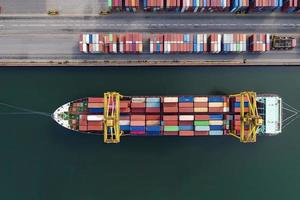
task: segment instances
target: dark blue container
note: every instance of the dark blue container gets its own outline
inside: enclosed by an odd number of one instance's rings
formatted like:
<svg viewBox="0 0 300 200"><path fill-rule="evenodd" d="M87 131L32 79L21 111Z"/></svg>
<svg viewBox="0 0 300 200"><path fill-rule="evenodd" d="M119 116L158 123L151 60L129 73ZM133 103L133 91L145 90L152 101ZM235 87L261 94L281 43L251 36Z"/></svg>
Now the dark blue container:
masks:
<svg viewBox="0 0 300 200"><path fill-rule="evenodd" d="M95 113L93 114L98 113L103 113L104 109L105 108L89 108L88 111L89 109L89 113Z"/></svg>
<svg viewBox="0 0 300 200"><path fill-rule="evenodd" d="M179 130L182 131L193 131L194 130L194 126L179 126Z"/></svg>
<svg viewBox="0 0 300 200"><path fill-rule="evenodd" d="M209 97L208 100L210 102L224 102L224 98L222 97Z"/></svg>
<svg viewBox="0 0 300 200"><path fill-rule="evenodd" d="M129 131L130 130L130 126L128 125L121 125L120 128L122 131Z"/></svg>
<svg viewBox="0 0 300 200"><path fill-rule="evenodd" d="M223 119L223 115L209 115L211 121L212 120L222 120Z"/></svg>
<svg viewBox="0 0 300 200"><path fill-rule="evenodd" d="M221 125L210 125L209 128L210 126L210 130L223 130L223 126Z"/></svg>
<svg viewBox="0 0 300 200"><path fill-rule="evenodd" d="M146 126L146 131L149 132L160 132L161 128L161 126Z"/></svg>
<svg viewBox="0 0 300 200"><path fill-rule="evenodd" d="M145 126L130 126L130 131L145 131Z"/></svg>
<svg viewBox="0 0 300 200"><path fill-rule="evenodd" d="M193 97L191 96L180 96L179 98L179 102L193 102Z"/></svg>

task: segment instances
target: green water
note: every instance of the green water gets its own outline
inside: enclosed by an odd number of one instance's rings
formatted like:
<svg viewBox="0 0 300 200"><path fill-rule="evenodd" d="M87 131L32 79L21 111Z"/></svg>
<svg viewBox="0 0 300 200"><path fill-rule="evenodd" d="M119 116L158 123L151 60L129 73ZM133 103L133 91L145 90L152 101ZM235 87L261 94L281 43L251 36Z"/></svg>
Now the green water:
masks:
<svg viewBox="0 0 300 200"><path fill-rule="evenodd" d="M300 148L299 119L286 128L281 135L274 137L260 137L256 144L245 145L229 137L200 137L194 138L158 137L138 138L140 137L123 138L120 145L104 145L101 137L77 134L61 127L48 117L37 115L0 115L1 134L0 141L0 200L100 200L128 199L149 200L222 199L259 199L286 200L299 199L300 179ZM102 69L98 68L22 68L0 69L0 85L1 101L39 111L50 113L63 103L80 97L101 95L106 90L116 90L127 95L213 94L234 93L243 90L254 90L258 92L279 93L288 103L300 109L300 68L252 68L201 68L125 68L121 69L113 68ZM14 111L1 107L1 112Z"/></svg>

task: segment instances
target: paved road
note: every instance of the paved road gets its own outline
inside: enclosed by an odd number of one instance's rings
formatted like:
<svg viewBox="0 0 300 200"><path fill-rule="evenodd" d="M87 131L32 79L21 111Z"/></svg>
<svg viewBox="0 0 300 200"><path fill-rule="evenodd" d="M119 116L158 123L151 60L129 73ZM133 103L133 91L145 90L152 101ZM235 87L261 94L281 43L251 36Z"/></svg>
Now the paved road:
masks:
<svg viewBox="0 0 300 200"><path fill-rule="evenodd" d="M282 33L288 33L297 37L300 42L300 34L294 34L300 32L300 21L294 17L284 17L268 18L262 19L258 17L243 17L243 20L238 18L227 16L216 16L213 18L203 16L199 18L193 17L183 17L167 16L163 19L156 17L139 16L126 18L119 16L101 17L84 17L32 18L16 18L9 17L0 19L0 60L14 59L25 60L123 60L127 59L134 60L226 60L242 61L243 59L279 62L286 64L290 61L296 61L300 62L300 53L299 42L297 48L291 51L277 52L270 52L262 54L255 54L251 53L241 54L223 54L217 55L205 54L161 55L151 55L147 54L139 55L88 55L79 53L78 46L79 33L86 31L127 31L156 32L154 31L169 32L177 31L184 32L259 32Z"/></svg>
<svg viewBox="0 0 300 200"><path fill-rule="evenodd" d="M265 32L271 32L294 33L300 32L300 21L298 17L287 16L273 17L253 17L246 16L242 17L230 16L222 16L218 15L213 17L211 16L187 16L167 15L163 17L151 17L140 15L129 15L127 18L122 15L114 15L116 16L98 17L58 17L51 18L47 17L41 18L0 18L0 25L1 33L21 32L28 33L54 33L92 31L117 31L121 32L126 31L183 31L220 32L254 32L258 31Z"/></svg>

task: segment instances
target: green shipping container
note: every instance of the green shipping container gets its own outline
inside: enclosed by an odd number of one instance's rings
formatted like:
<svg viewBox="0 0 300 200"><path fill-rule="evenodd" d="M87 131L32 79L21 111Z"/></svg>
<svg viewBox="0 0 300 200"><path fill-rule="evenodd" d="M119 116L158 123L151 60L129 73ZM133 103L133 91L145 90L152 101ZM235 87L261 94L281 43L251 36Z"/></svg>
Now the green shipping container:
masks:
<svg viewBox="0 0 300 200"><path fill-rule="evenodd" d="M112 8L112 0L108 0L108 7L111 8Z"/></svg>
<svg viewBox="0 0 300 200"><path fill-rule="evenodd" d="M200 121L196 120L198 121L194 121L194 125L197 126L208 126L209 125L209 121L198 120Z"/></svg>
<svg viewBox="0 0 300 200"><path fill-rule="evenodd" d="M164 126L164 131L179 131L179 126Z"/></svg>

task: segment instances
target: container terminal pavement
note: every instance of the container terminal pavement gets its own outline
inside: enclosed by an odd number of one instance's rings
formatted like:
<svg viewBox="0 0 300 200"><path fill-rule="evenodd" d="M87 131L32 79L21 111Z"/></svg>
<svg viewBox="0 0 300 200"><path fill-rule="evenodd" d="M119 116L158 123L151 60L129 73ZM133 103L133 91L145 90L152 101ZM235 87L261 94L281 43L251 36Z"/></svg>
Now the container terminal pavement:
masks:
<svg viewBox="0 0 300 200"><path fill-rule="evenodd" d="M20 3L14 0L8 1L4 0L1 5L0 24L0 41L2 45L0 47L1 65L13 65L18 62L31 63L59 64L65 61L81 64L91 61L96 65L100 65L113 62L125 64L129 60L139 65L145 61L149 61L149 63L173 63L173 61L183 61L183 65L187 61L192 61L196 64L226 63L237 64L288 64L295 65L299 64L299 56L300 52L298 43L299 39L300 25L297 13L298 9L293 3L294 9L286 9L286 0L281 6L258 9L248 9L249 14L237 15L229 12L234 8L226 6L225 10L215 9L210 9L214 13L194 13L188 8L179 11L185 11L184 15L174 11L153 12L144 11L144 4L149 1L140 2L140 8L138 13L131 13L127 11L125 5L122 6L123 12L117 12L111 7L111 14L96 16L102 8L107 8L107 1L102 1L100 7L86 0L87 10L92 4L97 12L94 12L95 16L83 17L79 17L86 14L70 8L64 8L65 4L56 5L48 1L36 4L40 9L34 9L33 0L29 0L23 10L19 9ZM116 33L120 32L153 33L188 33L192 34L199 33L226 33L230 34L237 33L242 34L265 33L273 35L294 37L297 41L296 47L291 50L281 51L272 51L261 54L255 54L246 52L238 54L222 54L216 55L204 54L200 56L196 54L171 55L155 55L143 54L138 56L134 55L124 55L118 54L112 55L96 54L98 55L85 54L80 52L80 34L85 33L100 33L99 32ZM58 16L47 16L47 10L58 6ZM125 4L127 1L117 1ZM150 49L149 45L143 49ZM75 0L67 0L69 3ZM147 11L150 4L147 4ZM270 14L270 10L275 11Z"/></svg>

